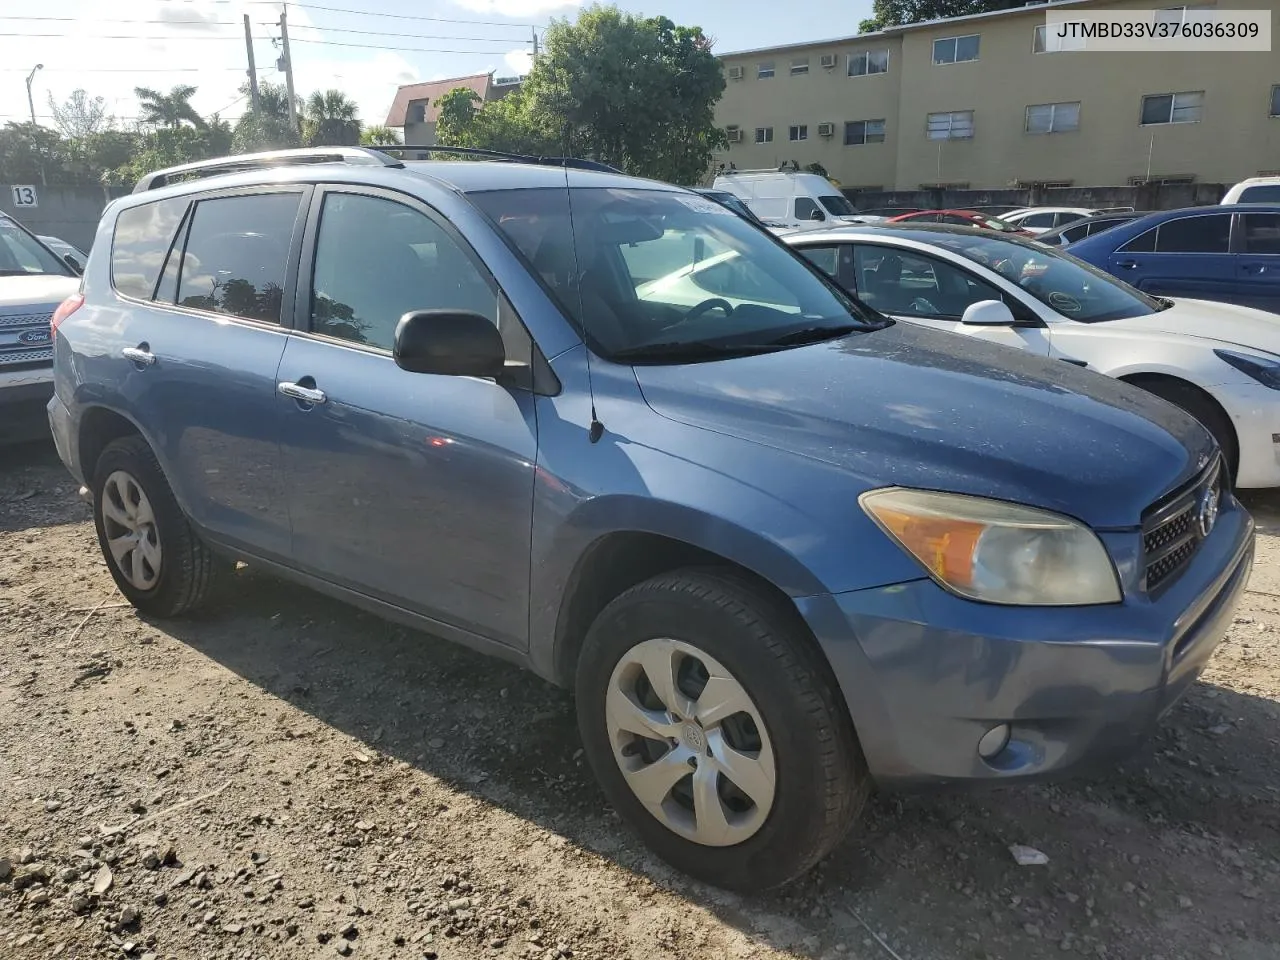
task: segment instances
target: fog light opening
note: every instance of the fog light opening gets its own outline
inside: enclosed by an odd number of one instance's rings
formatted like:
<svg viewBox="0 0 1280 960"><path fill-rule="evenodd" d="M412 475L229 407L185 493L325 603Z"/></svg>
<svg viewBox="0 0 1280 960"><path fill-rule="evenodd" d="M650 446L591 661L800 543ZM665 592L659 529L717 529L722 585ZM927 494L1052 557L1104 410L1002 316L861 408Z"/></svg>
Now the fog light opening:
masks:
<svg viewBox="0 0 1280 960"><path fill-rule="evenodd" d="M1000 724L990 729L979 741L977 748L979 756L985 760L989 760L997 756L1005 749L1009 742L1011 734L1010 724Z"/></svg>

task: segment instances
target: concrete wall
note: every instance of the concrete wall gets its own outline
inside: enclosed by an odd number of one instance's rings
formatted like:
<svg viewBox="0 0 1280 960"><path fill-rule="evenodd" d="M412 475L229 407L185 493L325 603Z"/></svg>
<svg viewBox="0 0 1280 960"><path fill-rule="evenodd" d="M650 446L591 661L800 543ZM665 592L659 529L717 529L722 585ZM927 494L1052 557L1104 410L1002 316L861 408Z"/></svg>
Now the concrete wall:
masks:
<svg viewBox="0 0 1280 960"><path fill-rule="evenodd" d="M1218 203L1228 187L1223 184L1196 183L1192 184L1152 184L1137 186L979 190L845 191L852 204L860 211L874 211L888 209L962 209L999 213L1027 206L1056 206L1093 208L1128 207L1141 211L1174 209Z"/></svg>
<svg viewBox="0 0 1280 960"><path fill-rule="evenodd" d="M1280 81L1280 52L1123 53L1083 52L1033 53L1034 27L1045 22L1045 5L927 26L915 25L849 39L724 55L724 68L742 67L743 79L730 80L715 113L718 125L739 125L744 141L716 155L713 167L730 161L739 169L775 167L783 161L818 162L845 188L874 186L913 191L926 184L964 184L974 188L999 189L1057 180L1077 185L1127 185L1133 177L1195 177L1199 182L1228 183L1280 168L1280 118L1269 117L1270 92ZM1141 125L1142 96L1204 90L1202 118L1199 122ZM1031 105L1080 102L1079 128L1068 133L1027 134L1026 109ZM925 132L929 113L973 110L975 135L969 140L929 140ZM933 40L971 34L981 37L977 61L934 65ZM847 56L863 49L889 49L889 70L883 75L848 77ZM885 118L885 144L844 146L844 121ZM1091 12L1173 6L1173 0L1100 0L1082 6ZM1278 9L1280 0L1231 0L1230 9ZM789 125L808 124L808 142L788 142ZM773 126L774 143L756 145L753 134L757 126ZM837 134L828 141L815 137L818 122L834 122ZM810 62L808 75L791 76L791 60L807 56ZM758 64L772 61L774 77L758 79ZM818 66L823 53L839 55L834 69Z"/></svg>
<svg viewBox="0 0 1280 960"><path fill-rule="evenodd" d="M39 235L52 235L87 251L92 243L102 211L110 200L130 192L128 187L71 186L43 186L35 184L38 206L14 207L11 184L0 184L0 210L9 214L29 230Z"/></svg>

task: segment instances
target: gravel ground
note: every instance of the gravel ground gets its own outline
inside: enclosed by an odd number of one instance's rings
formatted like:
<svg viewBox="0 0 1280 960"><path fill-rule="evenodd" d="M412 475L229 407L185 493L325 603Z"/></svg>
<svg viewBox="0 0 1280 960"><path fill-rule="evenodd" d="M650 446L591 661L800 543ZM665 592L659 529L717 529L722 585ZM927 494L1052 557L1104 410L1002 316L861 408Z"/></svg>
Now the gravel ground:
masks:
<svg viewBox="0 0 1280 960"><path fill-rule="evenodd" d="M1033 960L1074 955L1141 960L1214 957L1257 960L1280 953L1280 494L1247 498L1263 530L1249 595L1207 672L1139 757L1085 779L992 791L880 797L848 840L812 875L782 892L760 897L730 895L689 881L655 861L606 807L583 762L568 696L530 675L245 570L217 608L184 622L149 623L121 603L97 551L87 508L46 444L0 452L0 957L273 958L354 956L376 958L864 958L868 960ZM1047 865L1019 866L1007 848L1027 844L1048 855Z"/></svg>

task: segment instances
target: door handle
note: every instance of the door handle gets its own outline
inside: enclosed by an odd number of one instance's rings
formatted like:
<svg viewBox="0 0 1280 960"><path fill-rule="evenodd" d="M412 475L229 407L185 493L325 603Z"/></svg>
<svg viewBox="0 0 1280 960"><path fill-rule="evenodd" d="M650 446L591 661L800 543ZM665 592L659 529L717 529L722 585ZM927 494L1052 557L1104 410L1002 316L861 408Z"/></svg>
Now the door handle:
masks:
<svg viewBox="0 0 1280 960"><path fill-rule="evenodd" d="M291 382L280 382L277 386L278 393L284 396L304 403L317 404L325 403L327 398L325 393L319 389Z"/></svg>
<svg viewBox="0 0 1280 960"><path fill-rule="evenodd" d="M149 349L146 344L142 344L137 347L130 347L124 348L121 352L124 357L136 364L147 366L156 364L157 358Z"/></svg>
<svg viewBox="0 0 1280 960"><path fill-rule="evenodd" d="M1138 265L1137 261L1129 260L1117 262L1116 266L1119 268L1129 270L1135 269Z"/></svg>

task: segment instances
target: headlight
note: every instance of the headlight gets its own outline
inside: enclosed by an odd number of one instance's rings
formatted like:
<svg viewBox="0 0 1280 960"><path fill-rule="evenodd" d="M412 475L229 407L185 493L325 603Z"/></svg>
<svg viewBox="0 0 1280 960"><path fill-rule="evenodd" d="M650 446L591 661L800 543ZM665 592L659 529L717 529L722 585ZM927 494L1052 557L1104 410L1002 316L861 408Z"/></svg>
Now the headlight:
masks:
<svg viewBox="0 0 1280 960"><path fill-rule="evenodd" d="M1078 605L1112 603L1122 599L1114 565L1094 532L1076 521L1038 509L971 496L894 488L866 492L858 499L862 507L881 528L927 570L931 577L948 589L969 599L1008 605Z"/></svg>
<svg viewBox="0 0 1280 960"><path fill-rule="evenodd" d="M1254 355L1246 355L1216 348L1215 354L1225 362L1270 388L1280 390L1280 359Z"/></svg>

